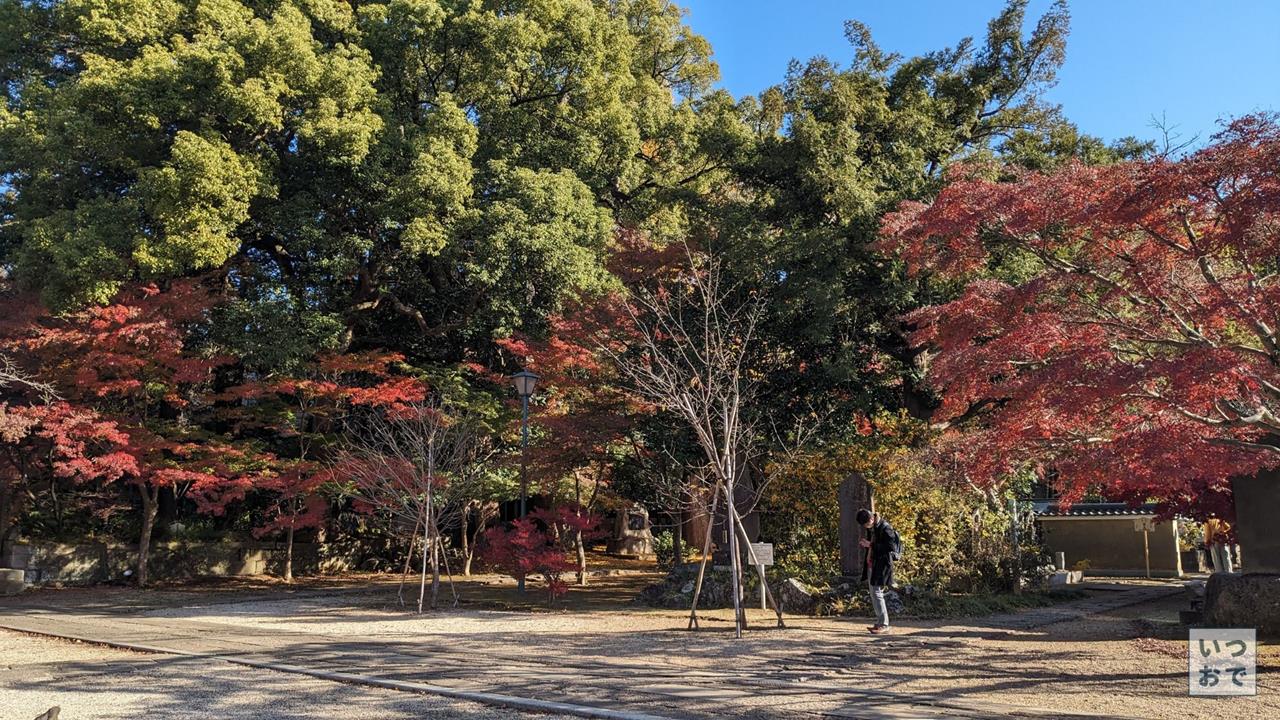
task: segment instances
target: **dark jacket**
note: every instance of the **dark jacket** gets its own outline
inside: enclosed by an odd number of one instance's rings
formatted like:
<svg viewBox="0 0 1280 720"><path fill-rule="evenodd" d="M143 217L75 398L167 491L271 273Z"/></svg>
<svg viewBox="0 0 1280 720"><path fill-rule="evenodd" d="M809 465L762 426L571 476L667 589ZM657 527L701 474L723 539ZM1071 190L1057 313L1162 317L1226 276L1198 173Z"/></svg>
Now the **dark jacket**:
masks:
<svg viewBox="0 0 1280 720"><path fill-rule="evenodd" d="M893 586L893 572L895 560L895 555L900 549L900 541L897 533L887 521L880 519L871 527L871 570L869 578L869 584L875 586Z"/></svg>

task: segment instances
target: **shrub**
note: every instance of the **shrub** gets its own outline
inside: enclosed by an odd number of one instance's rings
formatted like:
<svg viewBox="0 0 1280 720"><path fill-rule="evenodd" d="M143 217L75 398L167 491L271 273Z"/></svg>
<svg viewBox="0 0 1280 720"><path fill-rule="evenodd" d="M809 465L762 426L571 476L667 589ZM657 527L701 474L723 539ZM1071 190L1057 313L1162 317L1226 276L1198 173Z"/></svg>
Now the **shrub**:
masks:
<svg viewBox="0 0 1280 720"><path fill-rule="evenodd" d="M1032 583L1047 560L1036 544L1028 513L1019 518L1019 542L1015 545L1011 532L1014 519L1007 504L1022 486L1013 484L1000 491L986 491L945 476L929 463L923 451L932 433L925 423L902 414L877 416L872 432L770 468L772 478L763 500L764 537L775 539L779 570L811 584L826 585L839 573L839 518L838 487L850 474L859 473L874 486L877 510L891 522L902 538L904 555L895 569L895 581L933 591L1004 592Z"/></svg>
<svg viewBox="0 0 1280 720"><path fill-rule="evenodd" d="M585 538L593 537L600 525L600 517L581 511L572 505L563 505L554 509L533 511L528 518L513 521L509 527L497 526L485 532L479 554L480 561L518 579L540 574L545 579L549 605L568 590L568 584L562 578L563 574L576 569L576 561L569 555L574 532L580 530Z"/></svg>
<svg viewBox="0 0 1280 720"><path fill-rule="evenodd" d="M574 569L575 565L566 552L555 540L551 533L532 518L514 520L509 527L497 526L485 532L480 553L481 561L519 580L527 578L532 575L541 575L546 580L549 605L567 591L568 585L562 578L563 574Z"/></svg>
<svg viewBox="0 0 1280 720"><path fill-rule="evenodd" d="M663 567L673 567L676 562L674 546L674 535L672 531L664 530L653 534L653 547L658 564ZM681 545L681 552L683 556L679 559L683 564L696 556L696 549L684 541Z"/></svg>

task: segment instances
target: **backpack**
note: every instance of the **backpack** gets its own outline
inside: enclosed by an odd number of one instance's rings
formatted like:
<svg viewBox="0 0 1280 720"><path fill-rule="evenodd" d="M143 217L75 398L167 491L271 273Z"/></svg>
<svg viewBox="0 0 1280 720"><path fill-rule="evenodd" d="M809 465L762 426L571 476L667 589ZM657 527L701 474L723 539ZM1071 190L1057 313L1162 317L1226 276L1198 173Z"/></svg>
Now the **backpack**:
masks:
<svg viewBox="0 0 1280 720"><path fill-rule="evenodd" d="M901 539L898 533L890 526L886 523L886 527L884 528L885 534L889 540L890 544L890 559L895 562L900 560L903 552Z"/></svg>

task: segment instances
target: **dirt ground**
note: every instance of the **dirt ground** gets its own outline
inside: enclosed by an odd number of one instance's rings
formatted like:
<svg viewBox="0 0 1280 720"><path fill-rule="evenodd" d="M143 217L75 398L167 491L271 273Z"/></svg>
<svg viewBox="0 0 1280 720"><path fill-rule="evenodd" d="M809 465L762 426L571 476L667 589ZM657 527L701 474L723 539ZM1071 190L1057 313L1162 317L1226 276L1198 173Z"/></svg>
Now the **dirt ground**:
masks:
<svg viewBox="0 0 1280 720"><path fill-rule="evenodd" d="M316 718L341 718L345 720L408 720L425 717L455 720L497 720L511 716L506 710L470 702L332 682L265 670L244 673L244 669L211 660L174 658L0 631L0 718L7 720L31 720L54 706L61 707L60 720L110 720L212 718L231 720L308 720ZM549 720L567 716L529 715Z"/></svg>
<svg viewBox="0 0 1280 720"><path fill-rule="evenodd" d="M508 579L482 575L460 584L461 605L419 615L398 606L395 579L384 576L308 582L286 587L265 581L173 587L145 592L124 588L68 589L21 597L44 608L102 626L116 621L161 638L183 635L205 642L253 644L254 652L383 673L398 672L414 679L551 699L608 698L610 703L672 716L796 717L814 715L864 718L865 693L884 693L889 700L961 701L1101 715L1152 718L1280 718L1280 647L1266 643L1260 648L1258 697L1205 700L1188 696L1186 630L1175 623L1181 595L1021 631L984 617L946 621L902 621L889 637L868 636L863 619L787 618L788 629L774 629L771 612L751 611L752 627L741 641L732 638L729 611L704 613L704 633L685 632L686 612L642 608L629 600L652 576L626 574L591 577L591 589L572 592L561 607L548 609L535 600L520 600ZM22 674L69 663L87 673L112 666L119 651L83 646L62 646L47 660L48 647L9 637L0 646L0 668L9 667L0 686L0 708L32 687L9 688L14 667ZM321 681L307 680L299 692L342 700ZM66 681L59 688L74 700L87 691ZM167 679L174 669L154 664L146 672ZM23 612L7 603L0 605L0 616ZM331 717L319 711L290 717ZM164 715L164 717L223 717L216 715ZM244 677L246 669L226 671Z"/></svg>

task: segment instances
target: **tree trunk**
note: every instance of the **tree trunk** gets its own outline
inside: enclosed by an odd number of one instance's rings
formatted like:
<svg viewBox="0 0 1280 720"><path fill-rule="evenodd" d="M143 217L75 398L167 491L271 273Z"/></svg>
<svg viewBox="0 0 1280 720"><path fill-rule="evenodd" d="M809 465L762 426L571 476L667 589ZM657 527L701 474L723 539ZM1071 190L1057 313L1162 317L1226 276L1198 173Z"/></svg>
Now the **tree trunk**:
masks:
<svg viewBox="0 0 1280 720"><path fill-rule="evenodd" d="M158 507L159 486L150 487L142 484L139 488L142 497L143 509L142 523L138 551L136 574L136 582L139 587L146 587L148 580L148 574L147 570L150 542Z"/></svg>
<svg viewBox="0 0 1280 720"><path fill-rule="evenodd" d="M575 531L575 543L578 567L577 572L577 579L579 587L588 585L586 569L587 567L585 549L581 528Z"/></svg>
<svg viewBox="0 0 1280 720"><path fill-rule="evenodd" d="M584 587L587 585L586 562L586 557L582 531L578 527L575 531L574 541L577 560L577 584ZM580 518L582 514L580 476L575 471L574 475L575 487L575 515Z"/></svg>
<svg viewBox="0 0 1280 720"><path fill-rule="evenodd" d="M680 510L669 514L672 521L673 530L672 541L672 550L673 554L672 569L680 568L678 567L683 564L683 543L682 539L683 525L683 518Z"/></svg>
<svg viewBox="0 0 1280 720"><path fill-rule="evenodd" d="M433 513L431 513L432 517L431 522L432 526L431 533L431 545L430 549L431 557L432 580L431 591L431 601L430 606L433 610L437 609L437 605L440 582L440 565L441 541L435 518Z"/></svg>
<svg viewBox="0 0 1280 720"><path fill-rule="evenodd" d="M10 535L16 527L15 519L18 513L18 501L21 496L17 490L17 484L4 481L0 481L0 557L4 557L11 539Z"/></svg>
<svg viewBox="0 0 1280 720"><path fill-rule="evenodd" d="M420 615L423 611L425 595L426 579L428 560L428 546L430 535L430 522L429 518L430 512L428 511L428 520L424 523L423 532L423 539L422 566L420 578L420 587L417 610Z"/></svg>
<svg viewBox="0 0 1280 720"><path fill-rule="evenodd" d="M745 623L744 611L742 605L742 575L740 549L737 534L730 526L728 535L731 573L731 593L733 597L733 603L735 619L735 638L740 640ZM736 512L734 504L734 483L726 482L724 486L726 494L727 521L731 524Z"/></svg>
<svg viewBox="0 0 1280 720"><path fill-rule="evenodd" d="M473 561L478 544L487 524L498 512L498 506L496 502L491 501L477 502L477 519L464 560L464 575L470 576Z"/></svg>
<svg viewBox="0 0 1280 720"><path fill-rule="evenodd" d="M284 581L291 584L293 580L293 556L295 529L292 521L287 531L286 548L286 556L284 570Z"/></svg>
<svg viewBox="0 0 1280 720"><path fill-rule="evenodd" d="M27 499L27 493L23 490L29 487L30 478L27 473L27 461L21 455L14 463L18 472L18 480L10 482L0 482L0 558L8 552L11 543L17 540L19 530L18 521Z"/></svg>
<svg viewBox="0 0 1280 720"><path fill-rule="evenodd" d="M472 508L472 501L468 501L464 505L460 516L461 531L460 535L461 539L461 552L463 559L463 576L470 576L470 545L468 535L469 516Z"/></svg>

